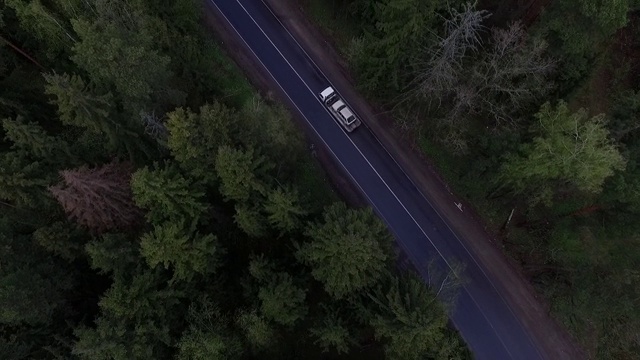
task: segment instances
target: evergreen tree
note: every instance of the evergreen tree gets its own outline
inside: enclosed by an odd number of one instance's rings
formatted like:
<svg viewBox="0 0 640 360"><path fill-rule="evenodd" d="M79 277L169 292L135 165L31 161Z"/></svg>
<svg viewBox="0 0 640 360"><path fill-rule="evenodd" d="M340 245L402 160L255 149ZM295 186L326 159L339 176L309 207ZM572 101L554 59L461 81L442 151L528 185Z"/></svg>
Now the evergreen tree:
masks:
<svg viewBox="0 0 640 360"><path fill-rule="evenodd" d="M51 74L43 74L47 84L44 91L55 98L51 103L57 106L60 119L63 124L84 128L92 132L100 134L104 134L111 138L118 136L118 127L122 127L114 119L113 98L111 93L107 93L99 94L94 87L89 85L78 75L69 75L65 73L61 75L55 73Z"/></svg>
<svg viewBox="0 0 640 360"><path fill-rule="evenodd" d="M311 224L306 233L312 240L300 245L296 254L299 260L311 267L313 277L324 284L325 290L334 297L339 298L359 292L373 285L381 279L386 270L386 265L390 258L391 239L385 227L380 220L376 218L371 210L355 210L349 209L342 203L336 203L325 210L323 222Z"/></svg>
<svg viewBox="0 0 640 360"><path fill-rule="evenodd" d="M114 278L133 272L137 264L142 261L137 244L126 234L108 233L95 238L86 244L85 249L89 257L91 267L103 274L113 273Z"/></svg>
<svg viewBox="0 0 640 360"><path fill-rule="evenodd" d="M168 114L167 127L169 133L168 144L172 154L177 161L194 176L206 180L208 184L213 182L215 178L215 172L210 170L215 167L215 154L220 146L231 144L231 136L238 121L238 117L233 110L218 102L202 106L198 114L180 108Z"/></svg>
<svg viewBox="0 0 640 360"><path fill-rule="evenodd" d="M268 228L267 220L257 208L244 204L237 204L235 207L235 211L234 220L238 227L248 235L251 237L257 238L266 235Z"/></svg>
<svg viewBox="0 0 640 360"><path fill-rule="evenodd" d="M446 313L434 294L425 285L422 280L413 275L406 275L401 277L391 276L368 295L373 302L372 307L366 311L370 317L370 324L374 329L377 338L386 340L385 351L388 359L416 360L426 358L450 359L455 358L460 358L461 348L445 346L447 338L447 318Z"/></svg>
<svg viewBox="0 0 640 360"><path fill-rule="evenodd" d="M130 12L129 5L124 2L114 2L106 6L98 6L97 18L92 20L80 19L72 21L73 27L79 38L73 48L72 60L88 73L94 81L105 87L113 87L131 115L136 114L148 104L169 105L181 105L185 97L170 99L169 104L164 104L163 93L167 91L171 74L168 68L171 59L156 50L153 45L154 38L147 31L147 23L154 21L143 16L138 12Z"/></svg>
<svg viewBox="0 0 640 360"><path fill-rule="evenodd" d="M84 257L84 244L86 240L86 236L83 232L73 228L72 225L66 222L58 221L42 227L34 231L33 238L41 247L54 254L68 261L72 261Z"/></svg>
<svg viewBox="0 0 640 360"><path fill-rule="evenodd" d="M257 296L261 302L261 312L266 318L283 325L292 326L298 321L304 318L308 310L304 303L305 297L305 290L298 287L293 283L293 278L288 273L275 273L261 286Z"/></svg>
<svg viewBox="0 0 640 360"><path fill-rule="evenodd" d="M216 160L216 171L221 181L220 188L220 193L229 200L241 202L245 202L249 200L253 193L266 194L267 187L261 177L265 175L266 171L274 167L264 156L256 155L253 149L243 150L235 149L227 146L223 146L218 149Z"/></svg>
<svg viewBox="0 0 640 360"><path fill-rule="evenodd" d="M296 230L301 224L301 217L307 214L306 212L299 203L299 198L297 190L278 188L268 193L264 207L268 215L269 222L277 229L281 230L283 232L290 232Z"/></svg>
<svg viewBox="0 0 640 360"><path fill-rule="evenodd" d="M177 359L182 360L237 359L244 351L241 341L232 331L229 327L229 320L224 316L219 308L208 297L203 297L190 306L188 316L189 328L183 335L178 344L179 351Z"/></svg>
<svg viewBox="0 0 640 360"><path fill-rule="evenodd" d="M25 151L35 158L58 163L64 163L66 159L68 161L73 157L70 152L69 145L63 140L47 134L41 126L34 122L25 122L23 117L19 116L14 120L4 119L2 123L5 133L5 139L13 143L12 148L19 151Z"/></svg>
<svg viewBox="0 0 640 360"><path fill-rule="evenodd" d="M276 340L276 335L274 327L262 316L258 314L257 310L251 310L253 311L241 310L237 318L237 324L243 331L249 343L255 351L261 351L273 345Z"/></svg>
<svg viewBox="0 0 640 360"><path fill-rule="evenodd" d="M349 352L349 348L356 343L355 342L350 333L347 323L343 320L338 312L334 309L325 307L324 311L316 326L310 328L309 332L314 339L314 343L322 348L324 353L335 350L338 354L345 354Z"/></svg>
<svg viewBox="0 0 640 360"><path fill-rule="evenodd" d="M166 287L166 278L155 272L147 270L137 270L132 277L130 273L124 276L116 277L111 287L104 295L99 303L101 313L96 321L96 328L81 327L76 330L78 340L74 346L74 354L82 359L109 359L113 360L163 358L167 358L171 355L173 342L170 331L173 324L179 321L184 314L180 310L180 305L184 295L178 290Z"/></svg>
<svg viewBox="0 0 640 360"><path fill-rule="evenodd" d="M98 139L106 148L109 152L121 151L128 154L132 157L140 151L148 152L146 141L141 135L141 126L130 121L126 121L124 117L116 111L114 98L110 92L100 92L93 86L86 83L79 75L60 74L44 74L46 82L45 92L55 98L50 102L57 106L60 119L63 124L74 126L85 129L89 132L105 137Z"/></svg>
<svg viewBox="0 0 640 360"><path fill-rule="evenodd" d="M146 217L149 222L155 224L160 224L166 221L177 222L185 221L191 229L195 226L207 208L203 200L204 192L201 188L199 183L186 178L180 173L176 165L168 162L162 169L155 165L156 169L152 170L146 167L135 172L132 177L131 184L136 204L148 211Z"/></svg>
<svg viewBox="0 0 640 360"><path fill-rule="evenodd" d="M29 236L20 235L12 228L7 219L1 219L0 224L0 258L2 262L0 269L0 325L18 326L24 324L46 328L53 320L56 313L64 310L65 300L65 294L72 286L72 278L65 268L35 246Z"/></svg>
<svg viewBox="0 0 640 360"><path fill-rule="evenodd" d="M206 235L192 234L180 224L167 222L162 224L154 224L154 230L142 236L141 243L141 252L150 267L154 268L160 264L167 268L171 267L174 273L173 280L189 281L197 274L208 274L213 272L219 263L220 255L220 250L217 245L215 236L211 234Z"/></svg>
<svg viewBox="0 0 640 360"><path fill-rule="evenodd" d="M34 208L40 207L49 199L46 199L46 186L50 183L46 173L41 163L30 161L27 154L20 152L6 152L0 153L0 199L11 202L12 206Z"/></svg>

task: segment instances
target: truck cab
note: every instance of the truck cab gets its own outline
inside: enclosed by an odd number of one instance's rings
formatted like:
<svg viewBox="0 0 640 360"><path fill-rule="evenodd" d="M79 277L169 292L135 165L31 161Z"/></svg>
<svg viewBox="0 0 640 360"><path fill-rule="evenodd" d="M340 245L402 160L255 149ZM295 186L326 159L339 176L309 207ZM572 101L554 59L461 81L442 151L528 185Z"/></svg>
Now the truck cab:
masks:
<svg viewBox="0 0 640 360"><path fill-rule="evenodd" d="M328 87L322 91L319 95L320 100L324 103L324 104L329 105L332 100L337 99L337 95L333 88L332 87Z"/></svg>

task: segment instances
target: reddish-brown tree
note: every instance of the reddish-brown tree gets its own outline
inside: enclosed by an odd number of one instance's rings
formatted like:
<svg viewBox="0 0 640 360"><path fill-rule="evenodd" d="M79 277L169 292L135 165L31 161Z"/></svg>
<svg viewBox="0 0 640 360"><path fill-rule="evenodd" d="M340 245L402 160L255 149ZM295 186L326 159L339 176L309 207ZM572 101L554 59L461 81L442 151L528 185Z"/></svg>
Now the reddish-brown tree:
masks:
<svg viewBox="0 0 640 360"><path fill-rule="evenodd" d="M70 219L96 233L101 233L109 230L124 229L132 226L140 219L141 210L134 205L130 185L130 181L133 170L132 164L127 162L119 162L115 161L95 168L82 167L77 169L59 171L64 181L56 186L49 187L49 190L62 206Z"/></svg>

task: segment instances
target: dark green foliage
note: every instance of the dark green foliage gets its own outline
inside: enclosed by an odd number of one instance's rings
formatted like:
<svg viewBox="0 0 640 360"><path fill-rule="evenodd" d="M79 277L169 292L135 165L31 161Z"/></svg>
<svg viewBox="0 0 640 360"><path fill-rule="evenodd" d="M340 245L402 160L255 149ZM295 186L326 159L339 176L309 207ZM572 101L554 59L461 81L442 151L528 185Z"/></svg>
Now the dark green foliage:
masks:
<svg viewBox="0 0 640 360"><path fill-rule="evenodd" d="M174 273L174 280L190 281L195 274L208 274L213 272L217 266L221 255L216 243L216 237L211 234L203 235L196 233L191 233L179 223L172 222L155 225L153 231L142 236L141 241L141 252L150 267L154 268L161 264L166 268L171 267Z"/></svg>
<svg viewBox="0 0 640 360"><path fill-rule="evenodd" d="M269 163L265 157L255 152L252 148L246 150L236 149L226 146L221 146L218 150L216 158L216 170L220 179L220 192L226 199L241 202L247 202L253 195L266 195L267 190L267 186L262 179L268 170L273 169L273 164Z"/></svg>
<svg viewBox="0 0 640 360"><path fill-rule="evenodd" d="M324 353L334 350L339 354L348 353L350 347L354 345L355 342L348 326L347 322L343 320L339 312L331 308L325 308L321 318L316 326L309 329L310 334L314 339L314 343L322 348Z"/></svg>
<svg viewBox="0 0 640 360"><path fill-rule="evenodd" d="M513 188L518 193L528 192L531 203L542 202L550 206L554 194L569 186L586 193L598 193L601 189L605 179L613 175L615 171L624 169L625 161L610 138L604 122L604 114L589 119L586 110L582 109L572 115L565 102L560 102L555 109L548 103L543 105L536 117L539 122L533 126L532 132L534 136L532 143L522 145L519 150L519 154L507 157L503 165L500 181Z"/></svg>
<svg viewBox="0 0 640 360"><path fill-rule="evenodd" d="M257 313L257 309L252 311L241 311L237 319L237 323L244 333L244 335L252 348L259 351L267 348L275 343L275 330L273 325L268 322L265 318Z"/></svg>
<svg viewBox="0 0 640 360"><path fill-rule="evenodd" d="M38 160L53 161L57 164L64 164L71 160L72 156L68 143L60 138L49 135L40 125L34 122L26 122L20 115L14 120L4 119L2 123L5 134L5 140L13 142L12 148L19 151L25 151Z"/></svg>
<svg viewBox="0 0 640 360"><path fill-rule="evenodd" d="M139 206L147 210L146 217L150 223L160 224L165 221L180 222L185 222L191 226L195 226L203 213L207 209L207 205L203 202L204 192L200 187L198 183L183 176L174 164L168 163L162 169L155 163L155 171L146 167L135 172L131 178L131 184L135 202Z"/></svg>
<svg viewBox="0 0 640 360"><path fill-rule="evenodd" d="M266 280L264 284L260 289L258 293L258 297L261 302L261 311L266 318L270 319L279 324L290 326L296 322L303 319L307 312L307 308L304 304L305 296L305 291L294 285L292 277L286 273L276 273Z"/></svg>
<svg viewBox="0 0 640 360"><path fill-rule="evenodd" d="M290 189L283 189L279 188L272 191L267 195L265 210L268 215L268 219L272 226L284 232L290 232L298 228L301 224L301 217L307 214L304 208L300 205L300 200L297 191Z"/></svg>
<svg viewBox="0 0 640 360"><path fill-rule="evenodd" d="M325 209L324 222L313 224L306 233L312 240L300 245L296 254L300 261L310 266L313 277L323 283L326 291L334 297L339 298L357 293L371 286L379 281L386 271L386 264L391 258L391 239L384 225L375 216L371 210L355 210L349 209L342 203L337 203Z"/></svg>
<svg viewBox="0 0 640 360"><path fill-rule="evenodd" d="M135 359L164 358L171 354L170 348L173 344L169 330L180 320L184 312L180 306L183 295L180 290L166 286L166 278L158 272L147 270L140 270L130 274L115 278L111 288L104 294L99 303L101 314L97 320L95 328L80 328L76 330L77 342L74 346L74 353L83 359Z"/></svg>
<svg viewBox="0 0 640 360"><path fill-rule="evenodd" d="M241 340L233 332L230 327L231 323L230 319L223 315L219 307L206 297L204 297L190 306L188 316L189 328L182 337L178 345L179 350L177 358L181 360L237 359L244 351Z"/></svg>
<svg viewBox="0 0 640 360"><path fill-rule="evenodd" d="M45 326L54 321L54 315L63 309L66 301L64 295L72 286L72 279L64 267L38 248L33 242L30 236L19 234L3 219L0 223L0 257L3 261L0 271L0 324L15 326L25 325L38 326Z"/></svg>
<svg viewBox="0 0 640 360"><path fill-rule="evenodd" d="M440 302L436 299L435 294L426 289L422 280L413 275L407 275L401 277L391 276L383 284L378 286L369 296L375 305L369 310L370 322L375 331L376 337L385 339L387 359L396 359L446 358L447 359L462 358L462 348L455 338L449 338L446 329L447 318Z"/></svg>
<svg viewBox="0 0 640 360"><path fill-rule="evenodd" d="M600 50L599 48L619 29L627 23L627 17L631 5L629 0L613 0L609 1L593 0L558 0L552 2L548 9L543 15L537 30L541 35L549 39L552 49L564 62L561 74L562 78L570 84L582 78L588 73L590 62Z"/></svg>
<svg viewBox="0 0 640 360"><path fill-rule="evenodd" d="M367 0L323 1L337 12L351 10L363 31L346 50L350 68L360 77L358 83L396 115L398 127L434 160L455 193L466 195L496 232L500 231L507 252L523 265L525 273L552 304L552 311L576 336L593 359L633 359L638 351L637 339L631 337L640 330L637 275L634 271L640 257L637 245L640 204L640 150L638 117L640 113L637 76L638 1L624 0L482 1L476 10L486 7L499 10L474 30L472 22L452 33L452 15L461 12L454 2L440 5L452 7L450 15L438 10L420 16L420 6L442 9L434 2ZM390 352L403 359L416 355L392 349L418 349L388 337ZM478 42L467 48L453 46L453 33ZM456 342L445 336L438 343L444 347L457 348ZM423 25L419 31L406 30L421 20ZM523 26L508 24L506 19L521 21ZM562 96L569 102L552 106L544 103L556 104ZM401 43L414 45L399 52ZM392 334L404 335L397 326ZM481 182L494 175L496 181Z"/></svg>
<svg viewBox="0 0 640 360"><path fill-rule="evenodd" d="M359 75L360 85L368 91L386 95L395 95L406 86L410 72L408 66L419 54L426 41L430 41L433 35L431 30L437 22L437 11L444 9L445 3L437 0L380 0L372 3L373 14L371 22L372 27L367 31L359 44L353 44L359 47L354 54L353 61Z"/></svg>
<svg viewBox="0 0 640 360"><path fill-rule="evenodd" d="M45 199L46 187L49 183L48 175L41 163L32 161L28 159L25 153L21 152L3 152L0 156L0 198L18 207L22 207L37 208L49 199Z"/></svg>
<svg viewBox="0 0 640 360"><path fill-rule="evenodd" d="M138 245L134 243L124 234L120 234L108 233L100 236L87 243L86 250L91 267L103 274L112 273L116 276L124 275L133 269L142 260L138 250Z"/></svg>
<svg viewBox="0 0 640 360"><path fill-rule="evenodd" d="M73 225L59 221L46 226L38 228L33 234L34 241L40 246L50 252L68 261L72 261L84 257L84 243L88 237L84 232L73 227Z"/></svg>
<svg viewBox="0 0 640 360"><path fill-rule="evenodd" d="M231 144L231 135L237 125L238 117L234 110L216 102L212 104L202 106L198 114L180 108L168 114L167 129L169 134L168 141L168 146L174 158L196 178L201 178L211 185L215 179L215 172L211 171L215 164L215 154L220 146Z"/></svg>

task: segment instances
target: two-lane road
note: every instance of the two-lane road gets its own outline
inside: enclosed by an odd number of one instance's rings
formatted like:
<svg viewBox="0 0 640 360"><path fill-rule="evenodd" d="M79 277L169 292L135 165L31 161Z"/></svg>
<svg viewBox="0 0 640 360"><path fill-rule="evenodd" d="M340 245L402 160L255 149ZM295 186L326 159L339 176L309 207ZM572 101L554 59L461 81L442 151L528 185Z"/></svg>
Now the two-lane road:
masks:
<svg viewBox="0 0 640 360"><path fill-rule="evenodd" d="M427 278L427 264L433 260L443 269L448 269L450 260L465 263L464 277L468 280L460 289L451 318L453 323L478 359L498 360L503 359L542 359L547 358L524 328L485 271L434 208L415 186L366 126L362 126L351 134L347 134L335 121L317 97L318 92L331 84L261 0L209 0L209 4L216 10L222 20L227 21L250 52L259 61L349 176L362 192L376 212L384 221L416 268Z"/></svg>

